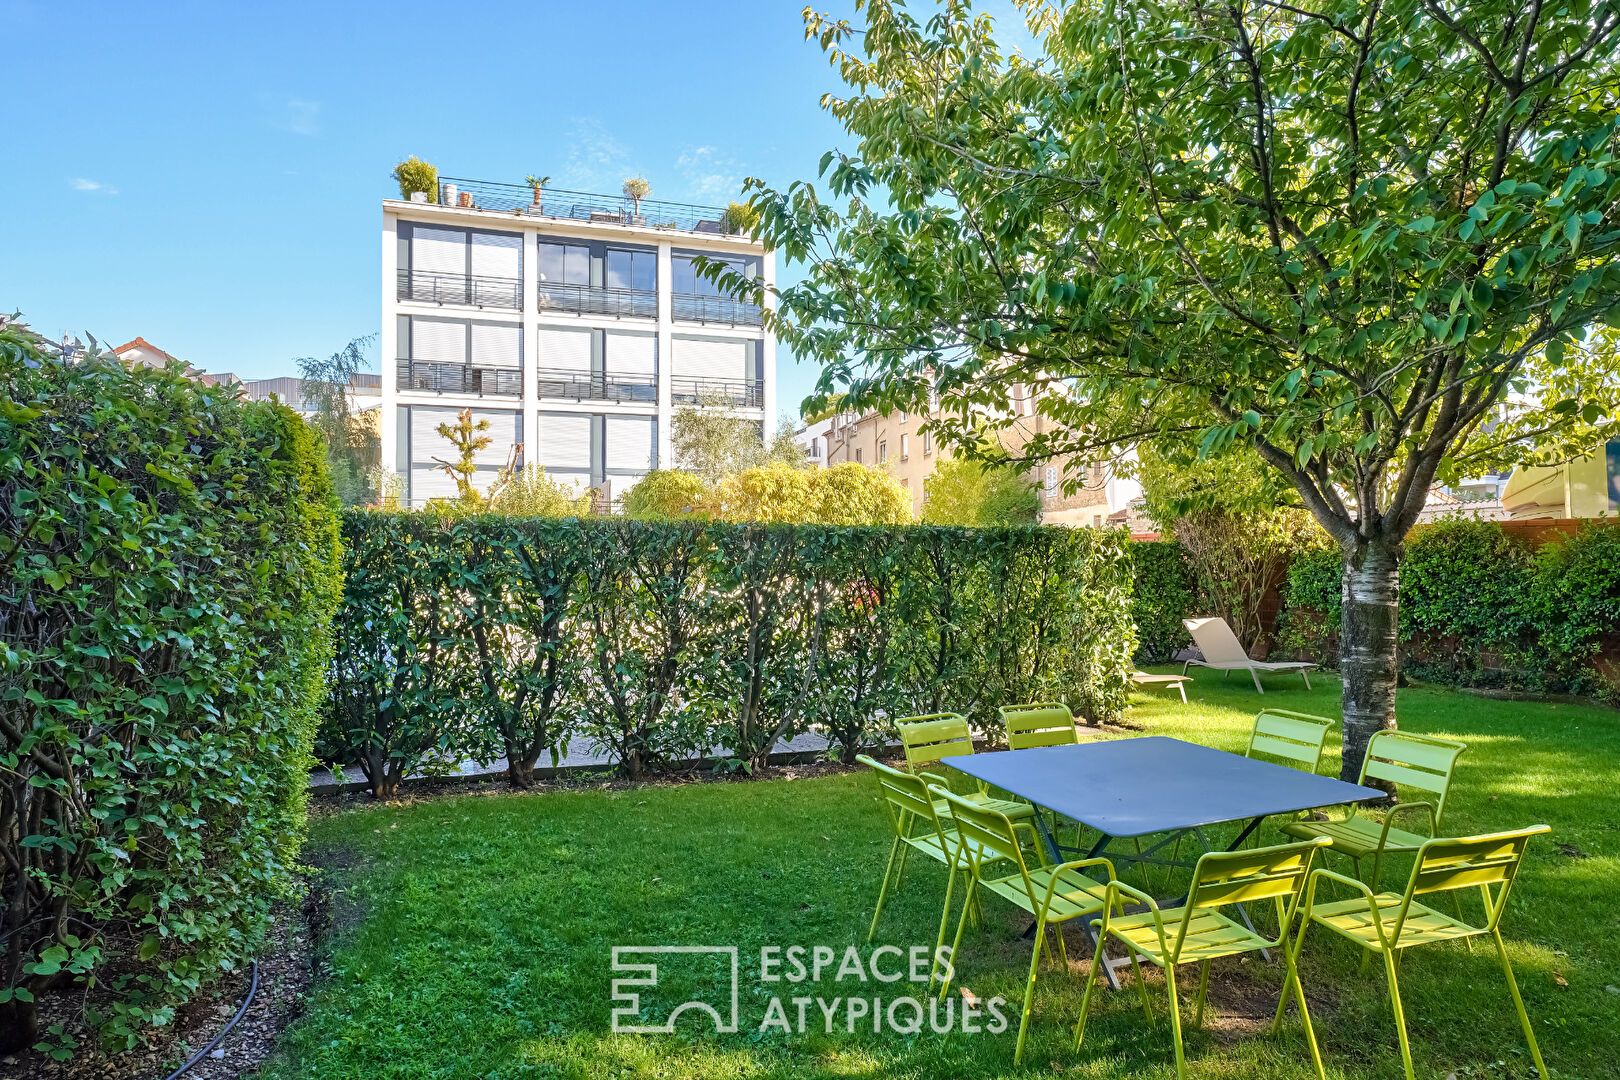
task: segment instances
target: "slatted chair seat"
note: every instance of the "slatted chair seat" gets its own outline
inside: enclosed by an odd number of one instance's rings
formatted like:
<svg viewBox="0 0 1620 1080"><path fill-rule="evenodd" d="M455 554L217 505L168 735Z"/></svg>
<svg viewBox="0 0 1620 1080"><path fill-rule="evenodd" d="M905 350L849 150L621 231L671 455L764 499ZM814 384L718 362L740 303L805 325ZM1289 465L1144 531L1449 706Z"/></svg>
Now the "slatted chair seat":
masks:
<svg viewBox="0 0 1620 1080"><path fill-rule="evenodd" d="M971 792L962 797L985 809L993 810L1015 819L1027 818L1033 814L1034 809L1030 804L1019 801L995 798L984 792ZM950 806L944 799L935 799L934 804L936 813L946 817L950 817Z"/></svg>
<svg viewBox="0 0 1620 1080"><path fill-rule="evenodd" d="M1321 925L1369 949L1380 952L1384 950L1366 898L1357 898L1317 905L1312 910L1312 918ZM1480 933L1479 929L1454 916L1414 901L1407 909L1400 937L1400 948L1473 936ZM1383 892L1374 895L1379 917L1393 923L1405 898L1401 893Z"/></svg>
<svg viewBox="0 0 1620 1080"><path fill-rule="evenodd" d="M1306 839L1316 835L1326 836L1333 840L1333 849L1355 860L1380 851L1380 836L1383 836L1382 851L1387 852L1409 852L1417 850L1429 837L1391 826L1386 835L1381 822L1368 817L1357 817L1334 822L1305 821L1288 823L1281 826L1281 831L1291 836Z"/></svg>
<svg viewBox="0 0 1620 1080"><path fill-rule="evenodd" d="M1038 897L1044 897L1054 878L1057 883L1048 909L1050 921L1059 921L1098 911L1106 896L1106 885L1066 866L1034 868L1028 872L1028 880ZM1026 889L1022 875L1014 874L998 879L979 879L979 886L1003 897L1033 915L1037 913Z"/></svg>
<svg viewBox="0 0 1620 1080"><path fill-rule="evenodd" d="M1242 924L1215 910L1199 910L1191 919L1179 954L1179 962L1184 963L1211 959L1269 948L1273 943ZM1123 939L1134 949L1161 967L1166 960L1159 941L1156 918L1151 910L1110 921L1109 928L1111 933Z"/></svg>

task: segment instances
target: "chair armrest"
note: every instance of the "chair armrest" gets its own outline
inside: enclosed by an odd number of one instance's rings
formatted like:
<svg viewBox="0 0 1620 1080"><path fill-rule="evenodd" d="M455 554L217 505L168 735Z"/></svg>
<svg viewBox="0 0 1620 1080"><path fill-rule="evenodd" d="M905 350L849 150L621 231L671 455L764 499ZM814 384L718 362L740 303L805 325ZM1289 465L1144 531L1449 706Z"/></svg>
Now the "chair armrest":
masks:
<svg viewBox="0 0 1620 1080"><path fill-rule="evenodd" d="M1106 931L1109 914L1117 904L1123 914L1123 905L1119 903L1119 897L1123 894L1145 904L1153 914L1156 934L1158 938L1162 955L1169 959L1170 951L1166 939L1162 910L1155 899L1148 894L1115 879L1111 879L1107 898L1105 902L1103 931Z"/></svg>
<svg viewBox="0 0 1620 1080"><path fill-rule="evenodd" d="M1388 941L1378 909L1375 894L1365 883L1345 875L1323 868L1319 868L1312 871L1307 885L1301 933L1303 933L1303 925L1311 919L1314 906L1314 896L1318 882L1324 878L1347 885L1359 892L1366 898L1368 905L1368 913L1382 946L1388 948Z"/></svg>
<svg viewBox="0 0 1620 1080"><path fill-rule="evenodd" d="M1029 834L1029 841L1036 853L1041 867L1045 867L1050 865L1048 854L1039 834L1033 825L1028 821L1010 822L1015 838L1020 835L1020 830L1027 830Z"/></svg>
<svg viewBox="0 0 1620 1080"><path fill-rule="evenodd" d="M1406 811L1422 808L1428 811L1431 837L1437 833L1437 824L1436 807L1432 802L1424 801L1413 801L1411 802L1398 802L1389 807L1385 813L1384 819L1379 838L1379 849L1383 848L1389 831L1397 814Z"/></svg>

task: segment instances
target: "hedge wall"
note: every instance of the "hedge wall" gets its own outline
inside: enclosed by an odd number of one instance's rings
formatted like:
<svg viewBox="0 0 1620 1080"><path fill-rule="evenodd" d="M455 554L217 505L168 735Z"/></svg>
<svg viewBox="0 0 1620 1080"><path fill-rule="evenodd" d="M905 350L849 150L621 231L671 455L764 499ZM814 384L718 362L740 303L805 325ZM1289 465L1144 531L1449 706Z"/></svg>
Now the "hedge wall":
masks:
<svg viewBox="0 0 1620 1080"><path fill-rule="evenodd" d="M1133 650L1130 561L1124 536L1090 530L829 527L489 516L442 520L424 514L345 513L346 589L338 621L323 753L362 764L376 794L389 795L404 774L461 759L507 757L513 784L527 784L537 761L561 755L579 737L607 749L625 774L642 775L726 746L734 768L756 768L778 742L815 727L827 732L846 761L878 735L886 716L959 710L993 730L996 705L1057 697L1093 721L1116 716L1124 705L1123 677Z"/></svg>
<svg viewBox="0 0 1620 1080"><path fill-rule="evenodd" d="M0 334L0 622L0 889L8 901L0 910L0 1041L10 1048L35 1042L36 999L49 991L85 995L61 1013L83 1016L105 1042L127 1047L208 979L250 956L267 921L271 900L291 881L302 835L310 749L329 649L329 620L340 590L336 512L318 441L300 417L283 407L238 402L228 390L200 385L174 372L125 369L109 357L65 366L39 353L32 335L13 327ZM37 1036L62 1057L71 1053L73 1031L56 1025Z"/></svg>

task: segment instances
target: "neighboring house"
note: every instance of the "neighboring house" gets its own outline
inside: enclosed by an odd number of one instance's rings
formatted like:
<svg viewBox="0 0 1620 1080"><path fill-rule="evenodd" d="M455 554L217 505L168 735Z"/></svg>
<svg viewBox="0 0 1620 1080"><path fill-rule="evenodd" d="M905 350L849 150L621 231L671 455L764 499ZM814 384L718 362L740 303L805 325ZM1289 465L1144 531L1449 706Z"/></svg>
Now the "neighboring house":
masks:
<svg viewBox="0 0 1620 1080"><path fill-rule="evenodd" d="M1501 498L1508 518L1514 520L1595 518L1620 516L1620 440L1613 440L1593 453L1563 465L1544 467L1525 467L1515 470L1506 483Z"/></svg>
<svg viewBox="0 0 1620 1080"><path fill-rule="evenodd" d="M140 335L132 340L114 348L112 352L128 365L138 365L154 368L161 368L175 362L184 363L186 375L207 385L217 385L237 380L231 373L210 373L194 367L148 342Z"/></svg>
<svg viewBox="0 0 1620 1080"><path fill-rule="evenodd" d="M303 379L296 377L277 377L247 381L242 384L243 396L249 400L268 400L273 397L281 403L305 415L314 412L314 405L303 397ZM376 435L378 420L376 415L381 406L381 375L367 373L356 373L351 377L348 390L350 414L360 418Z"/></svg>
<svg viewBox="0 0 1620 1080"><path fill-rule="evenodd" d="M885 467L912 496L914 514L921 516L926 499L925 483L939 464L952 456L947 448L938 446L925 424L930 414L873 412L862 415L839 414L801 430L796 436L814 461L818 442L826 447L818 464L831 465L850 461ZM1072 463L1068 457L1059 457L1030 468L1028 478L1040 498L1039 521L1046 524L1110 528L1109 517L1140 496L1140 487L1132 480L1117 476L1112 465L1088 465L1074 492L1065 490ZM1026 444L1033 435L1053 429L1053 421L1034 410L1034 402L1022 385L1014 385L1008 407L1016 422L1001 432L1001 444L1014 451Z"/></svg>
<svg viewBox="0 0 1620 1080"><path fill-rule="evenodd" d="M492 445L479 455L475 484L487 485L518 443L525 463L538 462L553 477L620 495L647 472L670 461L673 409L684 404L704 403L758 423L768 439L775 410L774 337L763 329L760 308L728 298L696 273L695 256L719 260L769 285L774 281L774 261L759 242L723 231L721 209L445 178L438 203L383 201L381 434L385 464L398 472L411 506L456 493L454 483L432 459L454 456L436 428L470 407L476 420L489 420Z"/></svg>
<svg viewBox="0 0 1620 1080"><path fill-rule="evenodd" d="M826 467L830 433L832 428L833 418L827 417L813 423L807 424L794 431L793 439L804 451L808 463L815 467Z"/></svg>
<svg viewBox="0 0 1620 1080"><path fill-rule="evenodd" d="M1457 491L1436 486L1429 490L1424 506L1418 514L1417 523L1426 523L1446 518L1470 518L1483 521L1498 521L1507 519L1508 515L1501 501L1490 488L1479 481L1471 485L1459 485Z"/></svg>

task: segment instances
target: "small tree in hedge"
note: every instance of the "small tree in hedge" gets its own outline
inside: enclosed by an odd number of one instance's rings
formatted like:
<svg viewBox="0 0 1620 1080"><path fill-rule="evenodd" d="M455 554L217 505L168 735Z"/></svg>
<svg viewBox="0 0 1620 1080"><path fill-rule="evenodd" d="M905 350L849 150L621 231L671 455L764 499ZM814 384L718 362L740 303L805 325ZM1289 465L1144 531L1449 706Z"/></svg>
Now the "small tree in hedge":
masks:
<svg viewBox="0 0 1620 1080"><path fill-rule="evenodd" d="M1016 466L996 465L965 457L955 457L939 462L933 474L924 481L925 498L922 519L931 524L984 527L1034 523L1038 517L1039 499L1024 470Z"/></svg>

